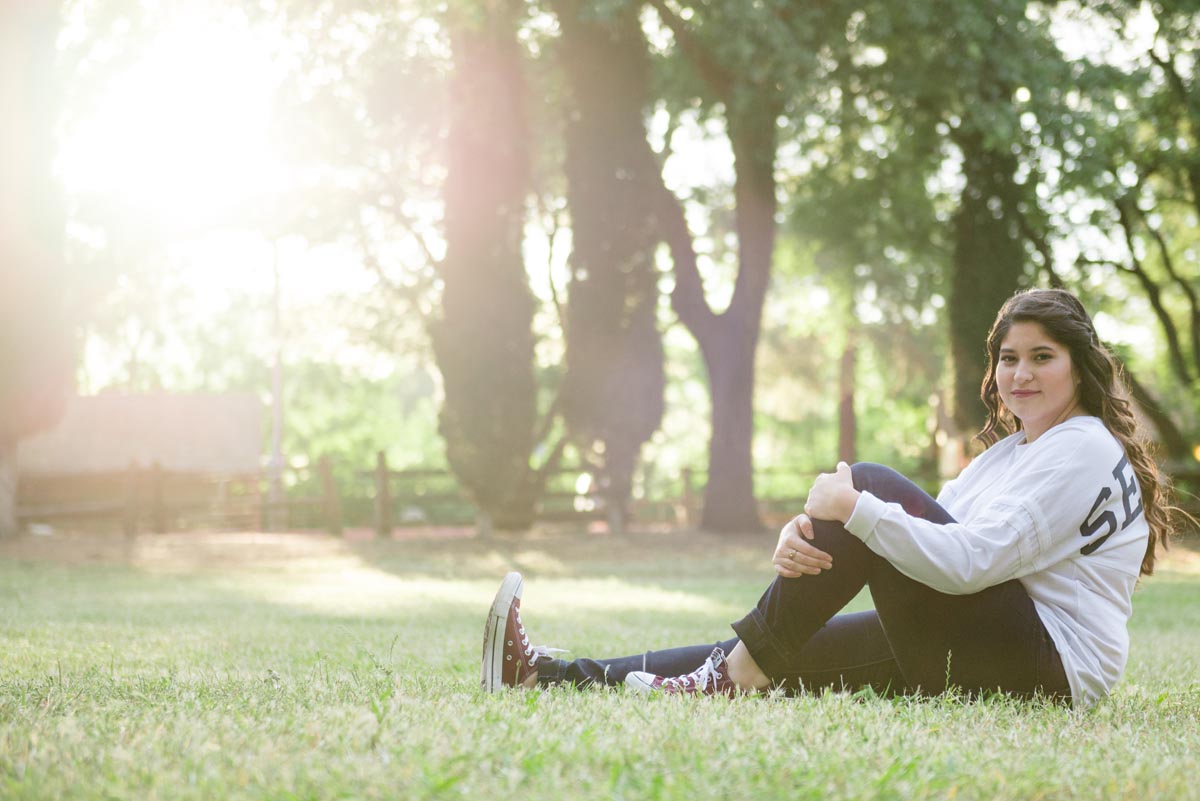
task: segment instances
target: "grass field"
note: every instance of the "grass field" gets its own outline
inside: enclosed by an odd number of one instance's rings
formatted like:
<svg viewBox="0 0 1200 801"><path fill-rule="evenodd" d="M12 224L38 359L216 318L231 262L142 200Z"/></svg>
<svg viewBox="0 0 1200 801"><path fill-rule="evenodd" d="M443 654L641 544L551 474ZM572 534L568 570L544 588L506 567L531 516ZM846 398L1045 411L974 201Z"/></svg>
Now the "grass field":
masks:
<svg viewBox="0 0 1200 801"><path fill-rule="evenodd" d="M483 617L499 580L511 568L527 574L523 616L535 641L591 656L615 655L724 637L771 576L766 560L774 537L732 543L696 534L656 534L629 541L577 533L491 541L451 538L352 543L319 535L149 535L132 542L59 536L0 543L0 799L601 799L787 798L1200 799L1200 557L1179 551L1136 595L1132 655L1127 674L1113 697L1087 713L1000 699L887 700L834 694L796 698L646 699L619 691L508 692L486 697L477 687Z"/></svg>

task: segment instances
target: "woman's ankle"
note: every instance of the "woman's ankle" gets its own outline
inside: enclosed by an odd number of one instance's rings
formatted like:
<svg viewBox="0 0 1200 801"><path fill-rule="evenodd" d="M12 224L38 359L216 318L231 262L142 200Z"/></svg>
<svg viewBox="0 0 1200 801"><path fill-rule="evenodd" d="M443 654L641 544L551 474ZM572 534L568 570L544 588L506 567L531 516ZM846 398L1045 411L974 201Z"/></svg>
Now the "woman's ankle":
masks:
<svg viewBox="0 0 1200 801"><path fill-rule="evenodd" d="M742 690L752 691L765 689L771 683L770 679L760 668L743 644L738 642L726 659L726 668L730 679Z"/></svg>

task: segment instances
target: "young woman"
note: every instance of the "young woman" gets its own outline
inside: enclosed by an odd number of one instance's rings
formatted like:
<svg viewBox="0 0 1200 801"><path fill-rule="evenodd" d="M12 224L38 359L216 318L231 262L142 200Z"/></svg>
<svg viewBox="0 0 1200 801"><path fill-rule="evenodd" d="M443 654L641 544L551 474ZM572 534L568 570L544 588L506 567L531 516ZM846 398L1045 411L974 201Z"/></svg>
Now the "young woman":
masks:
<svg viewBox="0 0 1200 801"><path fill-rule="evenodd" d="M496 596L485 631L482 683L486 689L556 683L625 685L641 691L730 694L765 689L874 688L882 692L938 693L952 687L971 694L995 691L1021 696L1041 695L1087 706L1109 693L1127 662L1131 594L1140 575L1152 572L1157 548L1172 534L1166 484L1139 433L1120 374L1079 300L1064 290L1028 290L1013 296L1000 311L987 340L989 367L981 392L989 414L980 438L989 447L933 499L901 474L876 464L843 464L816 479L802 514L783 528L772 558L777 577L751 612L732 626L737 636L727 641L614 659L559 661L546 648L531 646L520 617L521 576L509 573ZM858 614L837 614L866 585L876 609Z"/></svg>

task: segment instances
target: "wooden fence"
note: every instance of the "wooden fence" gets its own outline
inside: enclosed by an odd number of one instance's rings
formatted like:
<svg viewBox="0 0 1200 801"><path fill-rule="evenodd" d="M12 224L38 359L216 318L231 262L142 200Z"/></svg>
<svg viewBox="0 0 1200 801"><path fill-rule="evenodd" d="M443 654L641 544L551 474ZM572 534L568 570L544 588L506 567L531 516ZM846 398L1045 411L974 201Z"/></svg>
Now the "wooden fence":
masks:
<svg viewBox="0 0 1200 801"><path fill-rule="evenodd" d="M269 479L265 473L215 473L167 470L156 464L146 467L134 462L125 470L71 474L38 474L19 477L17 518L27 525L67 523L86 520L88 525L122 529L127 535L147 530L155 533L194 528L266 528L277 511L284 518L294 510L315 509L331 530L340 532L337 494L327 460L320 461L316 471L324 477L325 491L318 495L271 499Z"/></svg>
<svg viewBox="0 0 1200 801"><path fill-rule="evenodd" d="M190 473L132 464L123 472L21 476L18 492L18 518L25 523L58 525L77 523L116 527L128 534L204 528L281 530L286 529L322 529L340 535L347 526L368 527L387 537L397 528L428 525L472 525L477 511L449 471L428 469L392 469L381 452L373 469L336 476L331 459L322 458L305 468L288 468L283 478L284 492L271 493L271 478L266 471L236 474ZM539 522L588 523L606 518L603 498L593 492L586 468L564 468L550 476L535 513ZM655 498L634 498L630 511L636 523L688 527L697 525L704 480L702 472L686 469ZM773 525L800 510L804 492L813 477L812 471L776 469L759 471L760 484L776 488L758 499L763 520ZM1200 513L1200 463L1163 465L1173 475L1184 507Z"/></svg>

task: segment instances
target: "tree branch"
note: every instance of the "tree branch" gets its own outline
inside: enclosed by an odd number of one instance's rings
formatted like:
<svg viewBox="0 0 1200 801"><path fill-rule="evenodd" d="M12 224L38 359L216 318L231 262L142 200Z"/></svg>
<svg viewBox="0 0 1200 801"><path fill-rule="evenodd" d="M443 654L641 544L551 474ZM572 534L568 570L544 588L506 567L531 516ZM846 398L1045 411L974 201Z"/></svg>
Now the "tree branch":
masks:
<svg viewBox="0 0 1200 801"><path fill-rule="evenodd" d="M1159 440L1167 456L1172 459L1184 458L1190 450L1187 440L1181 430L1144 385L1140 383L1124 362L1117 358L1130 389L1134 401L1154 426L1159 436ZM1114 352L1109 348L1110 353Z"/></svg>
<svg viewBox="0 0 1200 801"><path fill-rule="evenodd" d="M1058 289L1064 288L1064 283L1055 270L1052 253L1049 243L1043 233L1035 230L1029 220L1027 215L1018 210L1014 210L1022 235L1033 244L1043 259L1043 266L1052 287Z"/></svg>
<svg viewBox="0 0 1200 801"><path fill-rule="evenodd" d="M436 268L440 265L440 261L433 253L424 234L418 231L414 221L402 211L401 204L397 203L392 212L401 225L418 244L426 257L428 267Z"/></svg>
<svg viewBox="0 0 1200 801"><path fill-rule="evenodd" d="M1151 225L1145 212L1134 202L1132 206L1146 230L1150 232L1158 247L1164 268L1173 282L1179 286L1188 299L1190 307L1190 327L1192 354L1198 370L1200 370L1200 301L1195 290L1189 281L1183 279L1176 270L1167 244L1160 230Z"/></svg>
<svg viewBox="0 0 1200 801"><path fill-rule="evenodd" d="M653 151L652 147L650 152L654 153L655 158L661 172L662 168L673 153L671 146L674 133L678 128L680 123L678 114L668 113L668 124L664 136L663 147L661 151Z"/></svg>
<svg viewBox="0 0 1200 801"><path fill-rule="evenodd" d="M1171 364L1176 374L1185 385L1192 383L1190 373L1179 343L1178 333L1173 321L1162 303L1160 286L1148 275L1136 254L1134 224L1128 206L1137 204L1130 198L1117 198L1115 203L1124 237L1129 252L1130 266L1125 270L1135 275L1146 294L1165 334L1171 358Z"/></svg>
<svg viewBox="0 0 1200 801"><path fill-rule="evenodd" d="M407 286L394 280L386 271L370 243L370 239L361 219L356 219L355 226L357 243L361 251L364 264L391 293L406 300L412 300L423 291L430 289L430 281L419 277L414 285Z"/></svg>
<svg viewBox="0 0 1200 801"><path fill-rule="evenodd" d="M713 328L716 318L705 297L692 236L688 228L682 202L662 181L660 174L658 185L658 217L662 224L664 238L672 254L675 282L671 297L672 308L700 345L702 351L711 346L715 333Z"/></svg>
<svg viewBox="0 0 1200 801"><path fill-rule="evenodd" d="M551 299L565 340L567 333L567 318L553 274L555 246L558 234L561 227L560 216L561 209L551 209L543 202L543 197L539 194L537 199L539 215L543 222L548 242L547 268L547 280L551 295ZM548 218L549 224L544 223Z"/></svg>
<svg viewBox="0 0 1200 801"><path fill-rule="evenodd" d="M1200 110L1198 110L1196 101L1175 65L1174 53L1169 50L1167 58L1159 57L1152 46L1148 53L1152 61L1162 69L1173 92L1181 104L1195 134L1200 134ZM1184 168L1192 194L1191 203L1194 210L1200 215L1200 167L1193 158Z"/></svg>
<svg viewBox="0 0 1200 801"><path fill-rule="evenodd" d="M710 49L699 42L681 18L667 6L665 0L648 0L648 5L655 9L663 23L671 30L677 43L690 62L695 65L700 75L718 97L727 102L732 98L733 78L726 69L710 56Z"/></svg>

